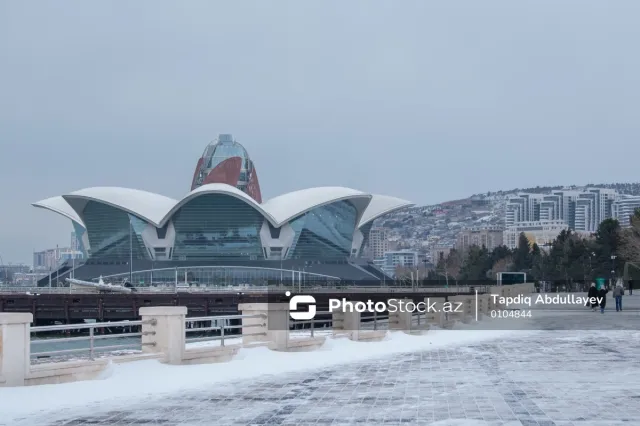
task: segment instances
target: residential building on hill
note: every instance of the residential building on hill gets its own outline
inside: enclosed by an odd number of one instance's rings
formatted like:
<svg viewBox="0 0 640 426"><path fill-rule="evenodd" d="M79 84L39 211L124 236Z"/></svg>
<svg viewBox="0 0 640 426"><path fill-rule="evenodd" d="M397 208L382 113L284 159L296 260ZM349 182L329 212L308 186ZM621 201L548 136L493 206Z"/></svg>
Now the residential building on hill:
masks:
<svg viewBox="0 0 640 426"><path fill-rule="evenodd" d="M489 250L493 250L496 247L503 245L503 228L499 227L474 227L472 228L465 228L458 234L456 248L460 251L464 251L474 245L482 247L483 246Z"/></svg>
<svg viewBox="0 0 640 426"><path fill-rule="evenodd" d="M599 224L606 219L614 217L613 206L620 195L616 190L605 188L588 188L582 191L570 190L556 190L549 194L539 194L521 193L517 196L509 198L505 211L505 224L507 228L522 222L563 220L570 229L587 232L595 232Z"/></svg>
<svg viewBox="0 0 640 426"><path fill-rule="evenodd" d="M552 220L550 221L531 221L521 222L506 228L503 234L504 245L511 249L517 248L520 235L523 232L531 244L535 243L540 246L552 243L562 231L569 229L568 225L563 220Z"/></svg>
<svg viewBox="0 0 640 426"><path fill-rule="evenodd" d="M631 223L630 224L630 219L633 215L636 209L640 208L640 196L622 196L612 204L612 208L613 218L617 219L622 227L629 227Z"/></svg>

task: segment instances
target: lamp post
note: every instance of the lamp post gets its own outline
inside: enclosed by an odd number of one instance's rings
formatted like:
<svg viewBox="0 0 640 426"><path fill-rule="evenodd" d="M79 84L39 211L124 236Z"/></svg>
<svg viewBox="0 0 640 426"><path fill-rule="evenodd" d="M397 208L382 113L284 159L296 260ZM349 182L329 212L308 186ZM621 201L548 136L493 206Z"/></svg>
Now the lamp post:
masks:
<svg viewBox="0 0 640 426"><path fill-rule="evenodd" d="M615 259L618 257L615 255L611 255L612 265L611 275L612 279L612 285L614 284L615 278Z"/></svg>

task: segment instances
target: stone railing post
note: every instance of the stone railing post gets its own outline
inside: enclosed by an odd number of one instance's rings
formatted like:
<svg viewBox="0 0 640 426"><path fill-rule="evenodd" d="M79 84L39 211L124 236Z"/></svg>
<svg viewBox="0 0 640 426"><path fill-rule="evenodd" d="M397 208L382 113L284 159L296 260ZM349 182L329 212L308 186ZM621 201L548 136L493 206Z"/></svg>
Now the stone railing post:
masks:
<svg viewBox="0 0 640 426"><path fill-rule="evenodd" d="M343 328L346 332L350 340L358 341L360 339L361 321L361 313L354 310L353 312L347 311L343 313Z"/></svg>
<svg viewBox="0 0 640 426"><path fill-rule="evenodd" d="M335 310L331 313L332 315L332 327L333 335L342 334L346 331L344 320L345 322L345 316L343 310L337 309L339 310Z"/></svg>
<svg viewBox="0 0 640 426"><path fill-rule="evenodd" d="M259 318L243 318L242 328L243 338L243 344L247 344L257 342L266 342L270 349L278 351L287 351L289 344L289 303L246 303L238 305L238 310L244 315L259 315Z"/></svg>
<svg viewBox="0 0 640 426"><path fill-rule="evenodd" d="M406 309L400 310L400 303L395 303L396 312L389 311L389 330L399 330L403 331L410 332L412 328L412 312L408 312ZM413 300L409 299L401 299L402 304L405 305Z"/></svg>
<svg viewBox="0 0 640 426"><path fill-rule="evenodd" d="M268 316L268 303L244 303L238 305L238 310L241 315L251 316L251 318L241 318L242 332L242 341L243 345L246 345L258 342L268 342L267 326Z"/></svg>
<svg viewBox="0 0 640 426"><path fill-rule="evenodd" d="M425 313L427 324L436 326L440 328L444 328L445 322L445 314L443 311L445 301L446 303L446 298L442 297L426 297L425 300L425 305L427 306L427 310Z"/></svg>
<svg viewBox="0 0 640 426"><path fill-rule="evenodd" d="M157 306L155 307L140 307L139 312L143 322L142 329L143 334L142 339L142 351L148 353L160 353L164 354L164 362L171 364L181 364L185 350L185 321L187 313L187 307L179 306Z"/></svg>
<svg viewBox="0 0 640 426"><path fill-rule="evenodd" d="M490 296L487 294L479 294L478 297L478 314L483 316L487 316L490 315Z"/></svg>
<svg viewBox="0 0 640 426"><path fill-rule="evenodd" d="M506 286L493 286L489 288L490 298L490 310L497 310L501 309L501 305L499 304L499 300L496 299L494 303L494 297L492 296L500 297L504 296Z"/></svg>
<svg viewBox="0 0 640 426"><path fill-rule="evenodd" d="M24 386L27 377L30 371L30 324L33 320L33 315L30 313L0 313L0 386Z"/></svg>
<svg viewBox="0 0 640 426"><path fill-rule="evenodd" d="M474 296L458 295L454 296L449 296L448 300L451 304L452 311L450 315L450 319L457 320L461 322L469 322L471 318L470 317L475 314L472 311L472 305Z"/></svg>

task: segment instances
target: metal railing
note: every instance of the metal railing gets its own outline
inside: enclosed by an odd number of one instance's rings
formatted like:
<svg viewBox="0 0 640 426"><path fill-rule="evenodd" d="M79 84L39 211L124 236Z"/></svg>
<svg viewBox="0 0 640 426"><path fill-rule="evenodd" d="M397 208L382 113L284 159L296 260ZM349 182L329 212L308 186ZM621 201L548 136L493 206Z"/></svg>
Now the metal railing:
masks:
<svg viewBox="0 0 640 426"><path fill-rule="evenodd" d="M408 287L386 286L375 287L351 286L296 286L278 285L276 286L251 286L245 287L211 286L176 287L172 286L146 286L134 287L136 293L146 294L157 293L174 293L178 292L193 293L263 293L290 290L297 290L302 293L338 293L347 292L370 293L440 293L444 294L471 293L476 289L480 294L489 292L488 286L466 286L443 288L445 287ZM78 289L67 287L0 287L0 294L29 294L35 296L42 294L64 294L79 293Z"/></svg>
<svg viewBox="0 0 640 426"><path fill-rule="evenodd" d="M306 320L297 320L290 323L290 332L306 334L308 331L310 335L313 338L317 332L322 331L333 330L335 326L334 323L333 312L327 311L317 311L316 316L329 316L331 318ZM360 324L360 330L376 331L388 329L389 323L389 317L388 313L381 313L374 311L372 313L368 313L361 315ZM316 325L322 324L325 326L321 328ZM297 328L295 327L302 324L303 328ZM304 327L305 325L309 325L309 327Z"/></svg>
<svg viewBox="0 0 640 426"><path fill-rule="evenodd" d="M366 330L371 330L375 331L384 329L385 325L388 330L389 326L389 317L388 313L384 314L378 312L374 310L372 314L361 315L361 329Z"/></svg>
<svg viewBox="0 0 640 426"><path fill-rule="evenodd" d="M326 319L297 320L293 323L289 323L290 334L293 330L293 332L298 332L305 333L308 329L310 332L310 336L315 338L315 333L317 329L316 324L325 324L325 328L324 326L323 329L327 329L326 325L330 325L333 326L333 318L328 318ZM315 316L326 315L332 315L332 313L327 311L317 311ZM304 327L300 329L296 329L295 326L299 324ZM310 326L307 328L303 326L308 325ZM295 328L291 329L292 325Z"/></svg>
<svg viewBox="0 0 640 426"><path fill-rule="evenodd" d="M147 335L154 335L155 331L147 332L131 332L112 334L96 334L95 329L101 329L119 327L140 327L144 324L148 324L155 325L155 320L151 320L143 321L140 320L136 321L127 321L109 322L43 326L30 327L31 333L54 332L69 332L73 330L89 330L89 334L75 337L55 337L44 339L31 339L31 345L53 344L89 341L89 346L87 347L64 349L36 352L31 352L31 357L41 358L76 353L89 352L89 359L95 359L96 352L111 351L136 348L144 346L153 346L155 343L147 343L139 342L114 345L96 346L96 341L100 341L110 339L116 339L140 337Z"/></svg>
<svg viewBox="0 0 640 426"><path fill-rule="evenodd" d="M186 333L205 332L219 331L221 335L215 336L209 336L190 338L185 339L186 343L190 343L212 341L220 341L220 346L225 346L225 339L241 338L245 336L265 336L266 332L243 333L242 329L257 327L266 327L266 322L255 324L239 324L235 325L229 324L225 324L225 322L235 320L254 319L261 318L266 320L266 314L257 314L253 315L230 315L220 316L190 317L185 319L186 326L192 326L185 329ZM224 330L236 330L240 329L242 333L236 334L226 335ZM207 327L195 323L210 323ZM222 325L218 325L218 321L222 321Z"/></svg>

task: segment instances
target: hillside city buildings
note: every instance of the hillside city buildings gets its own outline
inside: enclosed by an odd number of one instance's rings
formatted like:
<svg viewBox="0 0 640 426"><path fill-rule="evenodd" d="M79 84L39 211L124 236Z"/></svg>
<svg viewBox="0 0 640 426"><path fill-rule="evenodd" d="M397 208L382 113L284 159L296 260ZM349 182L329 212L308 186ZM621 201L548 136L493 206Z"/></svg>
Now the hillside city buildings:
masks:
<svg viewBox="0 0 640 426"><path fill-rule="evenodd" d="M624 226L628 226L630 217L635 208L640 208L640 196L627 196L620 194L614 189L598 188L587 188L583 190L557 190L547 194L522 193L508 200L505 213L505 226L509 227L521 222L536 221L559 220L566 222L568 228L576 231L595 232L602 221L609 218L615 218Z"/></svg>
<svg viewBox="0 0 640 426"><path fill-rule="evenodd" d="M630 225L630 217L636 208L640 208L640 197L624 195L613 189L603 188L587 188L583 190L559 190L553 191L549 194L521 193L508 200L505 211L505 221L504 242L507 247L512 248L517 246L519 234L524 232L531 242L535 242L541 246L554 240L562 230L570 229L577 232L588 233L596 232L599 225L602 221L611 218L617 219L623 227Z"/></svg>

